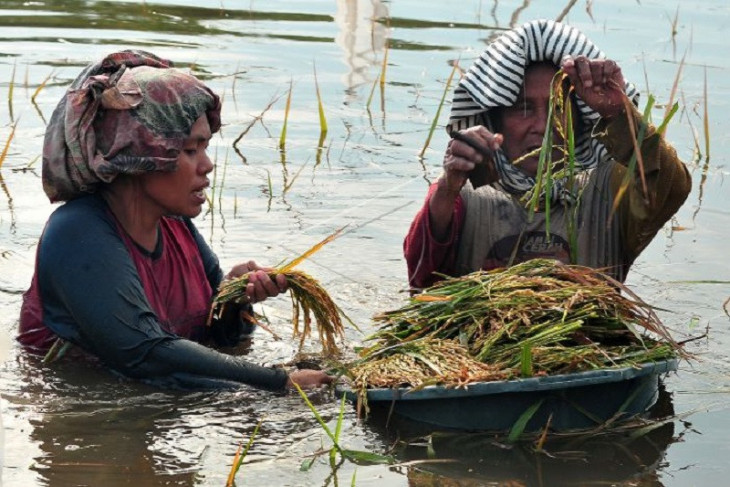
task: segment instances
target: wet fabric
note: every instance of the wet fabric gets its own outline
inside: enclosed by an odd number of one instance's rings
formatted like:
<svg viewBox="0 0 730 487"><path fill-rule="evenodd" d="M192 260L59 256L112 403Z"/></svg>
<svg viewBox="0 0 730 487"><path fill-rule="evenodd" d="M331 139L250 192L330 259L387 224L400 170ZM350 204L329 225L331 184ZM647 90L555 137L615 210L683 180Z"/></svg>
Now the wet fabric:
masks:
<svg viewBox="0 0 730 487"><path fill-rule="evenodd" d="M220 98L193 76L174 68L172 62L140 50L128 50L111 54L102 60L87 67L71 85L51 116L44 139L42 176L44 189L51 202L66 201L96 190L99 184L111 182L118 174L139 174L149 171L171 171L175 169L177 156L195 121L202 115L206 114L213 133L220 129Z"/></svg>
<svg viewBox="0 0 730 487"><path fill-rule="evenodd" d="M546 233L546 214L537 211L531 218L519 198L491 186L483 186L474 191L467 183L455 200L449 235L443 240L437 240L431 232L429 201L439 183L432 184L422 207L414 219L403 243L410 285L414 290L432 285L444 275L457 276L481 269L488 270L509 265L530 258L547 257L602 269L620 281L624 280L631 265L660 229L684 203L691 189L691 177L686 167L678 158L675 150L650 125L641 146L648 200L645 196L640 175L636 172L618 205L614 209L614 199L627 174L627 163L635 151L627 118L622 116L609 121L601 119L596 127L597 136L612 158L594 168L582 172L578 178L584 191L576 207L557 205L551 210L550 235ZM635 133L642 120L642 115L634 108L632 117ZM568 218L575 218L575 233L573 238L567 224Z"/></svg>
<svg viewBox="0 0 730 487"><path fill-rule="evenodd" d="M217 289L222 277L219 261L189 219L165 216L160 223L160 244L152 253L141 249L127 236L100 195L96 194L77 198L60 206L49 218L38 248L35 274L30 288L23 298L18 340L26 348L37 353L45 353L58 336L97 357L112 369L126 376L148 380L179 379L178 384L226 381L277 390L285 388L287 374L283 369L263 367L209 348L198 342L214 335L237 339L243 328L240 320L206 326L213 289Z"/></svg>
<svg viewBox="0 0 730 487"><path fill-rule="evenodd" d="M162 329L167 332L196 341L204 341L207 329L206 324L212 296L212 286L206 276L199 248L184 221L179 218L163 218L160 222L157 247L151 253L136 244L113 216L109 214L116 226L116 230L134 265L137 279L141 282L146 300L139 300L140 295L128 294L124 296L127 305L149 308L156 316ZM65 336L76 335L76 340L83 339L73 331L79 329L76 322L51 323L54 313L46 313L44 322L43 304L36 273L31 290L25 297L21 313L20 330L20 341L27 347L39 353L44 353L57 336L52 330L60 326L59 333ZM53 229L42 238L53 240L50 244L57 248L63 249L70 254L73 250L66 247L70 244L76 246L79 242L67 242L52 238L54 234ZM98 254L101 260L109 261L116 258L116 249L89 249L88 252ZM71 287L76 286L75 280L83 278L84 272L82 268L76 273L66 276L61 285ZM108 299L97 303L89 302L87 306L100 306L106 309L114 309ZM50 283L43 282L46 293L54 290ZM82 212L71 212L81 216Z"/></svg>
<svg viewBox="0 0 730 487"><path fill-rule="evenodd" d="M495 108L513 106L524 83L525 70L530 64L538 62L549 62L559 67L563 57L583 55L590 59L604 59L606 55L579 31L568 25L548 20L536 20L525 23L521 27L505 32L491 43L469 69L455 89L447 131L460 130L481 124L493 131L493 122L490 118L490 111ZM600 118L599 114L585 104L580 98L576 97L576 105L582 119L580 132L576 133L576 164L583 169L590 169L609 157L604 146L592 136L592 129ZM535 178L528 176L508 161L503 151L497 150L495 163L500 179L500 185L510 193L520 195L531 189L535 184ZM551 200L572 202L576 198L565 189L565 180L556 180L552 188ZM638 92L632 84L626 82L625 93L634 103L638 103Z"/></svg>

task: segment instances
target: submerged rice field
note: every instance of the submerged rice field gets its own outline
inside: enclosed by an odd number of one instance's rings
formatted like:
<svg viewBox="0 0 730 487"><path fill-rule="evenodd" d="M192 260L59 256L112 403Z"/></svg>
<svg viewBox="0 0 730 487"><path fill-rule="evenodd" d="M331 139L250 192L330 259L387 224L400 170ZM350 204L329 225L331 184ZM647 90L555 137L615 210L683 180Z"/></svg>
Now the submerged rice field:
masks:
<svg viewBox="0 0 730 487"><path fill-rule="evenodd" d="M357 486L506 485L723 485L727 476L730 382L730 267L724 251L730 226L727 180L729 64L723 50L730 9L723 0L683 3L587 0L556 2L507 1L419 2L408 0L221 1L211 5L186 1L26 2L7 0L0 5L0 350L0 406L3 436L2 485L227 486L234 462L241 459L236 485ZM344 344L350 354L377 330L374 315L403 307L409 300L401 240L440 169L447 136L443 128L449 109L449 88L477 55L491 36L533 18L564 19L579 28L621 65L624 75L640 89L642 110L653 99L648 115L657 124L670 117L665 134L693 174L693 190L686 203L635 263L626 282L677 339L693 338L684 347L695 358L664 379L657 421L574 435L530 436L516 443L492 435L422 431L404 423L386 430L384 417L359 418L353 404L343 404L329 391L277 395L252 389L189 391L162 389L118 378L105 370L63 359L49 366L23 353L13 342L22 296L32 277L37 242L52 207L41 190L40 157L45 126L58 99L86 63L118 48L141 48L171 59L205 80L223 99L223 129L211 142L210 153L216 163L205 209L195 222L226 268L252 258L262 265L281 266L343 227L341 234L295 268L315 279L358 327L344 326ZM256 306L273 333L258 329L249 348L236 351L257 362L273 365L299 359L300 339L292 336L292 301L285 296ZM321 345L313 332L302 351L318 353Z"/></svg>

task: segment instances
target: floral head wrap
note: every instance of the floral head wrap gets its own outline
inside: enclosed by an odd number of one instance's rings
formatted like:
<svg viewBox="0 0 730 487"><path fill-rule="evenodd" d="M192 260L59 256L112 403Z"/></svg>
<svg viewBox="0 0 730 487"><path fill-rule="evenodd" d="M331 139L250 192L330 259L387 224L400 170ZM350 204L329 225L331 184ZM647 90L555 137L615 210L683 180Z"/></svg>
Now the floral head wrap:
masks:
<svg viewBox="0 0 730 487"><path fill-rule="evenodd" d="M128 50L114 53L86 68L70 86L54 111L46 131L44 143L42 176L44 189L51 202L65 201L96 190L99 184L111 182L118 174L141 174L148 171L171 171L175 169L177 157L196 120L203 114L207 115L212 133L220 129L220 98L195 77L172 67L172 62L140 50Z"/></svg>
<svg viewBox="0 0 730 487"><path fill-rule="evenodd" d="M447 131L459 130L478 125L484 125L493 131L493 123L490 117L490 109L513 106L524 83L525 69L532 63L549 62L559 67L563 57L583 55L590 59L602 59L606 56L583 34L571 26L548 20L536 20L525 23L520 27L504 33L492 42L472 65L455 90ZM577 164L583 169L590 169L608 157L605 147L592 137L592 130L600 116L577 96L576 103L581 118L580 131L575 134L576 140L575 152ZM496 153L495 162L501 185L510 193L523 194L535 185L535 178L528 176L508 161L500 149ZM565 181L555 181L552 187L551 200L571 200L565 189ZM628 97L636 104L639 96L635 87L627 82L624 89Z"/></svg>

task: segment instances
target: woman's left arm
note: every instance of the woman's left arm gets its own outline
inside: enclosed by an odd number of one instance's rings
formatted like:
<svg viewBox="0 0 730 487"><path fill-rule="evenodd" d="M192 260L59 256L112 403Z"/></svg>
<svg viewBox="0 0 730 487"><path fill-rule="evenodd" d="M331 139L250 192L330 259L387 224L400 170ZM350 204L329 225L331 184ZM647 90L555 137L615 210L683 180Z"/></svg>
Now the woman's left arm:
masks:
<svg viewBox="0 0 730 487"><path fill-rule="evenodd" d="M622 229L624 250L631 261L637 257L661 228L683 204L691 190L691 177L684 163L679 159L675 150L653 126L644 124L641 115L624 93L626 84L620 68L615 61L608 59L588 59L584 56L564 58L561 67L569 77L577 95L602 117L592 131L598 141L602 143L614 159L619 162L611 176L611 194L621 198L617 210ZM636 170L630 179L628 189L622 190L628 165L635 153L638 146L642 171ZM643 133L642 140L636 140Z"/></svg>

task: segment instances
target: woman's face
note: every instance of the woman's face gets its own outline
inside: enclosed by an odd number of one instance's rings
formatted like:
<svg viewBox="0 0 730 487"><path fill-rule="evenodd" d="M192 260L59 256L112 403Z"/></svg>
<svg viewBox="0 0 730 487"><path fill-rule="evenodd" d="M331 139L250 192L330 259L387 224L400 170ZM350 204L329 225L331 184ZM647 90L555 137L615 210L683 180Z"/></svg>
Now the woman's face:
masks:
<svg viewBox="0 0 730 487"><path fill-rule="evenodd" d="M509 161L514 161L526 154L541 148L547 122L552 78L558 69L548 63L536 63L527 67L525 72L524 83L516 102L513 106L500 108L496 113L495 122L497 131L503 134L504 138L502 148ZM519 161L518 167L527 174L534 177L537 171L539 156L539 152L534 155ZM553 144L561 145L562 140L555 131L553 137ZM561 152L557 149L553 154L553 162L561 157Z"/></svg>
<svg viewBox="0 0 730 487"><path fill-rule="evenodd" d="M152 207L157 209L161 216L181 216L193 218L201 212L202 206L206 201L205 190L209 185L208 174L212 171L214 166L207 154L207 148L212 135L207 118L204 114L193 125L190 135L185 141L182 149L177 159L177 169L172 172L153 171L140 176L141 180L142 195Z"/></svg>

